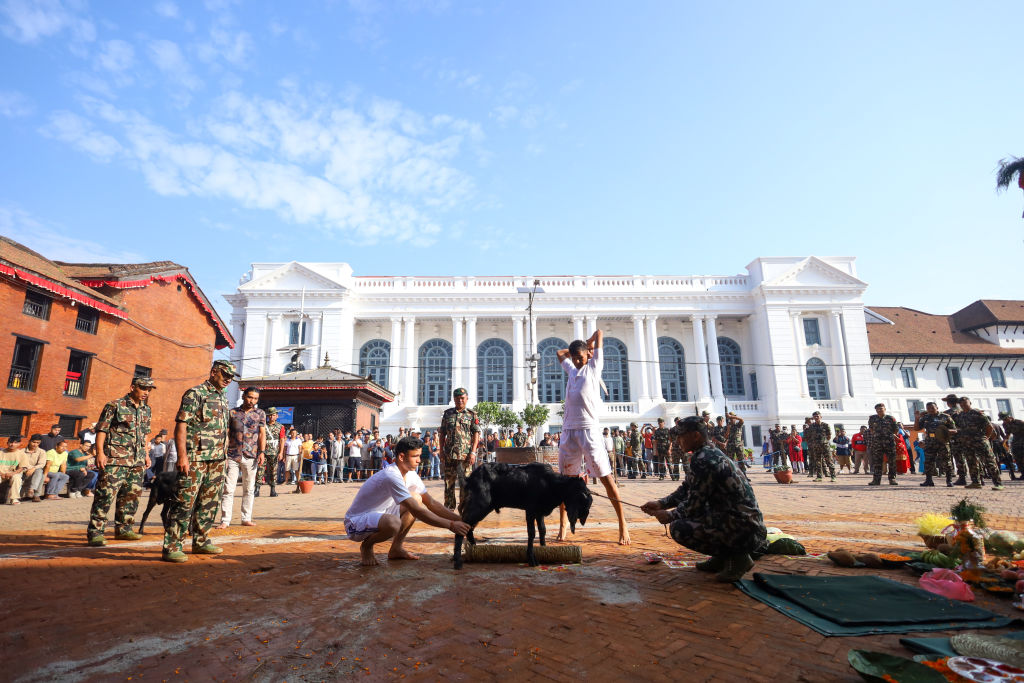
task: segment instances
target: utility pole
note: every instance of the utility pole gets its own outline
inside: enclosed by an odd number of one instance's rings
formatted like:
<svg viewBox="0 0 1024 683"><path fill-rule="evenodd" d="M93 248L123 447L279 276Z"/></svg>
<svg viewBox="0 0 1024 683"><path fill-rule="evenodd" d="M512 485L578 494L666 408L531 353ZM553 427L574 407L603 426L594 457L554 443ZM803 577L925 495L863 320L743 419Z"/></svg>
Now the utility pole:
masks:
<svg viewBox="0 0 1024 683"><path fill-rule="evenodd" d="M527 332L528 344L528 352L525 358L530 371L530 375L526 389L530 399L530 405L537 404L537 369L539 361L539 356L534 349L533 330L533 304L535 295L545 293L540 286L540 279L535 279L532 287L517 287L517 293L524 293L528 295L528 315L529 319Z"/></svg>

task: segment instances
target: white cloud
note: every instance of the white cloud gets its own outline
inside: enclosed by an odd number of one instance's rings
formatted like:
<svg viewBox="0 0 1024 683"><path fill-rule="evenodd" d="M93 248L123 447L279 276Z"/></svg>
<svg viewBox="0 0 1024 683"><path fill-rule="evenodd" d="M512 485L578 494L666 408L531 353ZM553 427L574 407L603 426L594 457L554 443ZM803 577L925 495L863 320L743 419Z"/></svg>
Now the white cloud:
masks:
<svg viewBox="0 0 1024 683"><path fill-rule="evenodd" d="M77 15L60 0L6 0L0 8L0 15L4 20L0 29L7 36L19 43L34 43L44 38L55 36L66 29L71 31L74 43L92 42L95 38L95 27L90 21Z"/></svg>
<svg viewBox="0 0 1024 683"><path fill-rule="evenodd" d="M114 39L103 43L97 58L97 62L100 67L108 71L119 73L126 71L134 65L135 61L135 57L134 48L128 43L122 40Z"/></svg>
<svg viewBox="0 0 1024 683"><path fill-rule="evenodd" d="M162 39L153 41L149 45L149 52L153 63L175 83L190 91L195 90L201 86L201 81L192 71L181 50L177 44L171 41Z"/></svg>
<svg viewBox="0 0 1024 683"><path fill-rule="evenodd" d="M27 116L34 111L34 106L32 102L28 97L21 93L16 91L0 91L0 115L11 118Z"/></svg>
<svg viewBox="0 0 1024 683"><path fill-rule="evenodd" d="M179 8L175 3L169 0L163 0L155 4L154 10L157 14L165 18L171 19L179 17Z"/></svg>
<svg viewBox="0 0 1024 683"><path fill-rule="evenodd" d="M20 207L9 204L0 204L0 233L36 251L48 259L74 262L95 263L139 262L146 260L137 253L129 251L111 250L101 244L73 236L71 232L62 227L45 223Z"/></svg>
<svg viewBox="0 0 1024 683"><path fill-rule="evenodd" d="M95 129L91 122L76 114L65 111L58 111L51 115L47 125L39 130L42 134L69 144L80 150L85 152L98 161L107 162L121 151L121 145L112 137Z"/></svg>
<svg viewBox="0 0 1024 683"><path fill-rule="evenodd" d="M531 156L535 157L540 156L544 153L545 149L544 145L537 143L528 143L525 149L526 153Z"/></svg>
<svg viewBox="0 0 1024 683"><path fill-rule="evenodd" d="M516 106L510 105L499 105L494 108L491 115L500 126L505 126L514 121L519 116L519 110Z"/></svg>
<svg viewBox="0 0 1024 683"><path fill-rule="evenodd" d="M139 114L96 99L84 100L91 122L68 112L57 113L45 132L103 161L117 156L138 170L156 193L171 196L196 196L227 200L247 208L272 211L290 221L342 235L356 242L399 241L426 245L441 231L435 215L468 200L475 193L473 180L454 165L466 138L481 134L478 125L443 115L427 118L391 100L374 100L361 110L301 89L271 99L231 92L212 103L210 115L176 133Z"/></svg>
<svg viewBox="0 0 1024 683"><path fill-rule="evenodd" d="M246 31L232 32L220 27L213 27L210 32L208 40L198 45L198 56L205 62L210 63L220 58L236 66L244 66L254 48L254 44L250 35Z"/></svg>

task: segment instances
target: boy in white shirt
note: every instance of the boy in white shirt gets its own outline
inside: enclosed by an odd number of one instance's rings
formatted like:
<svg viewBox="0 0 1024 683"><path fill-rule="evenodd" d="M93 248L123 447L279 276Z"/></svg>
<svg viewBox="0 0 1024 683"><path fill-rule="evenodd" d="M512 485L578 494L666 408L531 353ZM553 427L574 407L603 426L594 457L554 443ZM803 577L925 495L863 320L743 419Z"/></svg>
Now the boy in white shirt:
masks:
<svg viewBox="0 0 1024 683"><path fill-rule="evenodd" d="M580 476L584 461L589 475L600 480L615 510L618 520L620 545L630 545L630 537L601 429L598 411L601 404L600 392L601 374L603 367L603 332L599 329L586 341L574 340L568 349L557 350L557 357L568 376L562 429L559 444L559 470L563 475ZM565 540L569 531L564 506L560 506L560 528L557 540Z"/></svg>
<svg viewBox="0 0 1024 683"><path fill-rule="evenodd" d="M403 543L416 519L436 527L445 528L457 535L467 535L471 527L462 521L458 513L447 508L431 498L417 472L423 444L418 438L405 437L397 444L394 464L387 464L363 483L345 516L345 527L349 538L360 543L362 566L374 566L379 564L374 555L373 545L393 538L388 555L389 560L416 560L420 558L404 549Z"/></svg>
<svg viewBox="0 0 1024 683"><path fill-rule="evenodd" d="M301 470L300 454L303 440L293 427L289 432L288 437L285 442L285 453L286 475L290 478L285 484L298 483Z"/></svg>

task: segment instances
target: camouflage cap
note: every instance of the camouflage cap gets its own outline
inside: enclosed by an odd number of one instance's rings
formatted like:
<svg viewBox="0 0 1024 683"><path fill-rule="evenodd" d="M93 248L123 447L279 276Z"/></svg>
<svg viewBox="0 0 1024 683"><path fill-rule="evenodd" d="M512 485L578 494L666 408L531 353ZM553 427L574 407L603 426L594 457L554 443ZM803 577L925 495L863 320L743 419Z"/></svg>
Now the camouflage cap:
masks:
<svg viewBox="0 0 1024 683"><path fill-rule="evenodd" d="M630 427L634 428L638 428L638 424L635 422L631 422L630 425Z"/></svg>
<svg viewBox="0 0 1024 683"><path fill-rule="evenodd" d="M147 389L153 389L157 387L150 377L141 376L137 376L132 379L131 384L140 388Z"/></svg>
<svg viewBox="0 0 1024 683"><path fill-rule="evenodd" d="M941 399L945 402L949 402L958 401L958 397L955 394L951 393Z"/></svg>
<svg viewBox="0 0 1024 683"><path fill-rule="evenodd" d="M701 415L703 416L710 417L711 414L707 411L702 411Z"/></svg>
<svg viewBox="0 0 1024 683"><path fill-rule="evenodd" d="M998 413L998 419L1003 420L1009 419L1013 417L1012 416L1009 412L1002 411Z"/></svg>
<svg viewBox="0 0 1024 683"><path fill-rule="evenodd" d="M656 421L660 424L664 424L665 420L664 419L659 417Z"/></svg>
<svg viewBox="0 0 1024 683"><path fill-rule="evenodd" d="M266 415L275 415L279 412L278 411L276 407L270 407L265 410Z"/></svg>
<svg viewBox="0 0 1024 683"><path fill-rule="evenodd" d="M464 388L460 387L453 390L453 397L468 396L468 391Z"/></svg>
<svg viewBox="0 0 1024 683"><path fill-rule="evenodd" d="M212 368L216 368L233 378L240 376L235 366L232 362L222 359L214 361Z"/></svg>

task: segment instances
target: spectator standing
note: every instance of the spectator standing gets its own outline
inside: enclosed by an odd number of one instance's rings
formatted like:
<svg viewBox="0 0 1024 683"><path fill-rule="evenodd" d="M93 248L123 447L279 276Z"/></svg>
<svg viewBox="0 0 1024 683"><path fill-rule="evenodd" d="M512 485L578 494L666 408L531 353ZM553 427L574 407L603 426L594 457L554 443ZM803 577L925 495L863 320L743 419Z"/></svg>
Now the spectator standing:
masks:
<svg viewBox="0 0 1024 683"><path fill-rule="evenodd" d="M47 434L42 435L42 439L40 444L40 448L47 452L54 449L55 444L60 437L61 428L59 424L53 424Z"/></svg>
<svg viewBox="0 0 1024 683"><path fill-rule="evenodd" d="M248 387L243 391L242 404L229 412L229 440L225 472L225 489L222 495L221 508L221 523L218 528L225 529L229 527L232 517L234 496L240 474L242 482L241 526L255 526L252 516L255 482L258 462L266 447L266 413L258 407L259 391L254 387Z"/></svg>
<svg viewBox="0 0 1024 683"><path fill-rule="evenodd" d="M762 446L762 451L763 467L767 470L772 468L772 457L771 450L772 448L769 440L769 436L765 436Z"/></svg>
<svg viewBox="0 0 1024 683"><path fill-rule="evenodd" d="M328 481L333 482L341 482L344 456L343 449L343 443L338 435L332 430L328 436L327 446L329 461Z"/></svg>
<svg viewBox="0 0 1024 683"><path fill-rule="evenodd" d="M265 410L266 415L265 446L261 457L258 461L254 497L259 497L262 483L266 481L270 487L270 498L278 495L276 491L278 465L284 458L284 442L281 438L281 425L277 421L277 407L270 406Z"/></svg>
<svg viewBox="0 0 1024 683"><path fill-rule="evenodd" d="M27 494L33 502L41 502L40 494L43 493L43 487L46 474L46 451L41 448L42 435L37 434L30 437L28 446L22 451L23 455L22 466L24 467L23 480L29 486Z"/></svg>
<svg viewBox="0 0 1024 683"><path fill-rule="evenodd" d="M156 473L163 472L163 466L166 450L166 443L163 441L167 433L166 430L162 430L156 435L152 439L149 446L149 460L150 464L144 474L144 484L148 486L149 482L155 477Z"/></svg>
<svg viewBox="0 0 1024 683"><path fill-rule="evenodd" d="M604 448L608 453L609 459L612 465L612 471L617 477L617 461L614 444L614 440L610 432L610 428L604 428L602 434Z"/></svg>
<svg viewBox="0 0 1024 683"><path fill-rule="evenodd" d="M149 377L134 377L128 394L105 405L97 422L96 459L99 476L96 494L92 503L87 531L87 539L90 546L106 546L105 531L110 504L115 504L115 538L119 540L136 540L141 537L132 528L145 468L149 466L145 445L151 422L151 410L148 404L148 395L156 386Z"/></svg>
<svg viewBox="0 0 1024 683"><path fill-rule="evenodd" d="M794 472L799 472L806 469L804 459L802 452L802 443L803 439L796 425L792 425L792 429L788 440L789 458Z"/></svg>
<svg viewBox="0 0 1024 683"><path fill-rule="evenodd" d="M839 465L838 470L840 473L845 466L848 473L852 473L851 456L851 442L844 429L838 429L836 437L832 440L836 447L836 455Z"/></svg>
<svg viewBox="0 0 1024 683"><path fill-rule="evenodd" d="M861 426L859 432L852 437L851 442L851 448L854 458L854 474L859 474L863 465L865 473L869 473L869 464L867 458L867 426Z"/></svg>
<svg viewBox="0 0 1024 683"><path fill-rule="evenodd" d="M288 478L285 484L297 483L301 465L300 460L303 445L303 441L299 436L297 430L292 428L289 433L289 437L285 443L285 465Z"/></svg>
<svg viewBox="0 0 1024 683"><path fill-rule="evenodd" d="M163 561L180 563L188 560L182 549L186 533L191 530L193 535L192 546L193 554L220 554L223 550L211 542L209 533L214 523L224 482L224 464L228 433L228 408L224 390L239 375L233 363L218 359L212 365L209 377L204 383L188 390L183 394L177 415L174 437L176 442L178 482L177 492L168 503L162 554Z"/></svg>
<svg viewBox="0 0 1024 683"><path fill-rule="evenodd" d="M21 504L19 499L22 486L22 476L25 470L23 463L23 452L20 447L22 440L20 436L10 436L7 446L0 454L0 503L11 505Z"/></svg>
<svg viewBox="0 0 1024 683"><path fill-rule="evenodd" d="M348 446L349 450L348 464L349 468L349 473L352 478L358 480L362 480L362 456L363 444L358 431L349 442Z"/></svg>

